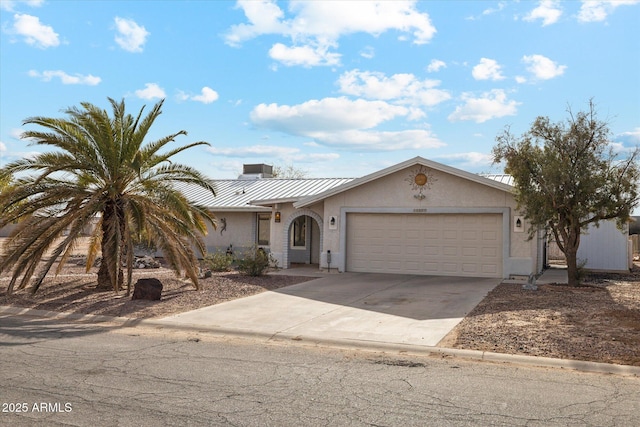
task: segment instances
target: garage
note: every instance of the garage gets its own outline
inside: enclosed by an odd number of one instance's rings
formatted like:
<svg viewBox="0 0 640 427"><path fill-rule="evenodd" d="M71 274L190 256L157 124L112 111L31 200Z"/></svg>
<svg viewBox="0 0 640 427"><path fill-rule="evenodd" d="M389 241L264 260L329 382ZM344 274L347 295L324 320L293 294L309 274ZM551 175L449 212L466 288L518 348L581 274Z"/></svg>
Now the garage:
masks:
<svg viewBox="0 0 640 427"><path fill-rule="evenodd" d="M347 271L361 272L488 277L502 277L502 247L503 243L502 228L502 214L446 214L348 213L346 224L346 267Z"/></svg>

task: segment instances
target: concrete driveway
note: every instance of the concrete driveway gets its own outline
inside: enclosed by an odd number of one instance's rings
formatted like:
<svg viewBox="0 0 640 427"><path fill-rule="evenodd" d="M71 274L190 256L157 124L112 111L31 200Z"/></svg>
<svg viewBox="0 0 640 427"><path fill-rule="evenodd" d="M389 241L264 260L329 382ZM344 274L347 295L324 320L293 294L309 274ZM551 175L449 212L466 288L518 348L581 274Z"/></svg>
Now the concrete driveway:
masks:
<svg viewBox="0 0 640 427"><path fill-rule="evenodd" d="M217 328L230 333L255 334L272 337L303 339L313 341L364 341L372 343L400 344L434 346L458 324L482 299L485 295L499 283L500 279L354 273L342 273L329 275L296 285L164 318L163 322L179 325L198 325L209 328Z"/></svg>

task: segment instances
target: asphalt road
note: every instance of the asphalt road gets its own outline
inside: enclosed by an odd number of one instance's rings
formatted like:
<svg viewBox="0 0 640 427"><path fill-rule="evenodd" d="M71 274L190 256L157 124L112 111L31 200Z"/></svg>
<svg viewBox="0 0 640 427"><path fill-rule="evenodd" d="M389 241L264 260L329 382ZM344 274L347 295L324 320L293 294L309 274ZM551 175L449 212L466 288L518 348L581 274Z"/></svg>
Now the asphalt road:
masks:
<svg viewBox="0 0 640 427"><path fill-rule="evenodd" d="M237 426L480 426L484 425L535 426L638 426L640 414L640 378L447 359L316 348L289 344L267 344L237 339L223 339L197 334L62 323L55 320L0 316L0 425L7 426L173 426L192 425Z"/></svg>

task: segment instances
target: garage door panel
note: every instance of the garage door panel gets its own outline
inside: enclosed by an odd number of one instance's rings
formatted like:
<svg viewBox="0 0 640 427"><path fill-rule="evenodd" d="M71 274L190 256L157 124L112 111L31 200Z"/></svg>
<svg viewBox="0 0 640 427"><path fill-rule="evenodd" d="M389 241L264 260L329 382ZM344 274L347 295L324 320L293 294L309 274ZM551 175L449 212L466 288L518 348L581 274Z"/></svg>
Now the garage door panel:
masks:
<svg viewBox="0 0 640 427"><path fill-rule="evenodd" d="M462 266L462 271L466 273L473 274L477 273L478 265L474 263L463 263Z"/></svg>
<svg viewBox="0 0 640 427"><path fill-rule="evenodd" d="M405 246L406 250L406 254L410 256L415 255L420 256L420 247L415 245L409 245L409 244Z"/></svg>
<svg viewBox="0 0 640 427"><path fill-rule="evenodd" d="M497 248L493 247L482 247L482 256L485 257L494 258L498 256L498 253Z"/></svg>
<svg viewBox="0 0 640 427"><path fill-rule="evenodd" d="M347 271L481 276L500 277L502 269L502 216L497 214L372 214L347 214Z"/></svg>
<svg viewBox="0 0 640 427"><path fill-rule="evenodd" d="M462 250L462 255L465 256L469 256L473 257L477 256L478 252L478 248L474 247L463 247Z"/></svg>
<svg viewBox="0 0 640 427"><path fill-rule="evenodd" d="M482 235L482 239L487 241L493 241L497 240L497 234L496 232L488 231L483 231Z"/></svg>
<svg viewBox="0 0 640 427"><path fill-rule="evenodd" d="M424 239L435 239L439 238L439 230L422 230L422 233L421 233Z"/></svg>
<svg viewBox="0 0 640 427"><path fill-rule="evenodd" d="M458 240L458 234L457 230L443 230L442 234L444 239L451 240Z"/></svg>
<svg viewBox="0 0 640 427"><path fill-rule="evenodd" d="M476 230L464 230L462 233L462 239L465 240L477 240L478 238L478 234Z"/></svg>
<svg viewBox="0 0 640 427"><path fill-rule="evenodd" d="M487 264L483 264L482 266L482 270L483 274L487 274L491 275L494 274L498 274L498 266L494 264L489 265Z"/></svg>

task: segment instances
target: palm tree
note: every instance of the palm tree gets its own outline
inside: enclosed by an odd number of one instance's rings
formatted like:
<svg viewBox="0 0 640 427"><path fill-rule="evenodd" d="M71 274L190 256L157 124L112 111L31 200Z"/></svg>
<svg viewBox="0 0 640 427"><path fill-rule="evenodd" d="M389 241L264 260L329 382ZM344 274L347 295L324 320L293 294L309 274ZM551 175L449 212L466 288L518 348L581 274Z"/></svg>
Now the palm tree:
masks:
<svg viewBox="0 0 640 427"><path fill-rule="evenodd" d="M215 221L205 208L189 201L173 184L179 183L200 186L216 194L212 182L192 167L170 162L171 157L189 148L209 143L196 142L162 153L158 152L178 136L187 134L183 130L149 143L144 142L153 123L160 114L164 100L157 103L147 115L143 117L144 106L136 117L125 113L125 103L109 99L113 115L87 102L65 110L66 119L39 117L28 118L23 123L43 126L46 131L25 131L22 137L32 139L34 144L56 147L54 151L15 161L0 169L0 178L14 174L14 184L0 194L0 227L19 220L18 225L5 244L0 259L0 272L13 269L7 293L12 293L17 282L17 289L23 289L29 284L45 254L52 253L36 276L32 289L35 293L54 263L59 260L59 268L63 266L81 235L97 220L97 225L92 228L87 258L87 271L101 252L102 260L98 273L98 288L118 291L124 284L123 264L127 272L127 292L130 291L135 244L144 238L161 250L165 259L176 274L184 273L199 290L197 252L204 253L206 249L203 238L209 222L215 227Z"/></svg>

